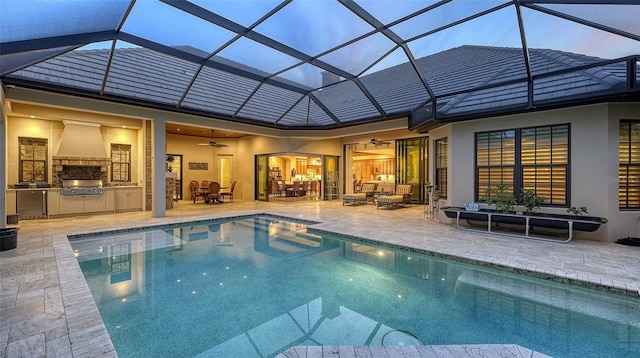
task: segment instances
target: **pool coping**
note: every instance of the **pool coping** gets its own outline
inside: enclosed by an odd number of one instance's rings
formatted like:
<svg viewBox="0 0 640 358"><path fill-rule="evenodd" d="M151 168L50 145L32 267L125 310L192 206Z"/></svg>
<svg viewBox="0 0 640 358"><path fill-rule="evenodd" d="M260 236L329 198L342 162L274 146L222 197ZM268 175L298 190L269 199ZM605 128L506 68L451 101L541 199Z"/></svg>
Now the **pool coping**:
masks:
<svg viewBox="0 0 640 358"><path fill-rule="evenodd" d="M252 218L261 216L306 224L312 233L332 235L348 241L361 242L394 249L399 249L457 262L505 271L590 289L607 292L633 298L640 298L640 290L638 292L621 287L610 286L582 280L578 278L561 277L550 272L533 270L477 259L466 258L450 254L356 236L314 227L322 222L263 212L257 212L248 214L224 216L208 219L188 220L177 220L161 224L141 227L128 227L110 230L91 231L69 234L53 237L57 263L59 272L65 272L65 280L60 280L63 301L68 323L69 335L73 356L118 357L117 353L91 293L72 249L71 241L97 235L105 235L166 228L177 225L190 223L199 224L222 222L230 220Z"/></svg>
<svg viewBox="0 0 640 358"><path fill-rule="evenodd" d="M555 272L551 273L543 270L538 271L517 266L477 259L468 258L446 253L381 241L314 227L313 225L323 224L323 222L261 212L259 213L226 216L206 219L177 221L155 225L88 232L66 235L69 241L90 237L117 234L131 232L163 229L180 224L192 224L196 225L223 222L231 220L244 219L259 217L264 217L284 220L307 225L310 230L315 233L333 235L341 239L361 242L395 249L399 249L407 251L462 263L480 266L555 282L635 298L640 298L640 289L632 290L622 285L618 285L614 282L610 285L582 280L578 277L558 276Z"/></svg>
<svg viewBox="0 0 640 358"><path fill-rule="evenodd" d="M333 232L328 230L309 227L314 233L334 235L342 239L361 242L396 249L406 250L407 251L462 263L474 265L527 276L554 282L610 293L633 298L640 298L640 290L636 291L628 289L626 286L612 286L581 280L578 278L563 277L544 271L536 271L516 266L512 266L478 259L467 258L445 253L386 242Z"/></svg>

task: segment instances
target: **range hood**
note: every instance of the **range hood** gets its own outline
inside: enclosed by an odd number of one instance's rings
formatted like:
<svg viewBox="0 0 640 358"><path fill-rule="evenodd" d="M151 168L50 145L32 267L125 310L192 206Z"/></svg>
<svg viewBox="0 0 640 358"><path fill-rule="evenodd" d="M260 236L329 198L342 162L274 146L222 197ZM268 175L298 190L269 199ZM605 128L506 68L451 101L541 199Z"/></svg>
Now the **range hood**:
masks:
<svg viewBox="0 0 640 358"><path fill-rule="evenodd" d="M61 186L63 180L75 179L98 180L107 181L107 172L112 162L107 152L100 128L100 124L66 120L63 122L65 126L61 138L56 154L52 158L52 165L53 169L52 178L52 184L55 186Z"/></svg>
<svg viewBox="0 0 640 358"><path fill-rule="evenodd" d="M65 120L63 122L65 126L62 135L58 149L54 157L81 158L109 158L104 143L100 129L100 124Z"/></svg>

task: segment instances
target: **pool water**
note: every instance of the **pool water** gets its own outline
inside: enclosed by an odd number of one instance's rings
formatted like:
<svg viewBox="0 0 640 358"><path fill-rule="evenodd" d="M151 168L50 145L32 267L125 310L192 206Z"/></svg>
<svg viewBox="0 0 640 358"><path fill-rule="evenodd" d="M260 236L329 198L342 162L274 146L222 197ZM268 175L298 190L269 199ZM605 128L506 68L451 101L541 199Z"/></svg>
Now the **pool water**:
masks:
<svg viewBox="0 0 640 358"><path fill-rule="evenodd" d="M292 346L301 345L366 345L516 344L556 357L640 357L640 300L546 281L389 248L340 239L337 235L318 234L303 224L272 217L259 216L225 221L216 221L90 237L69 238L119 357L272 357Z"/></svg>

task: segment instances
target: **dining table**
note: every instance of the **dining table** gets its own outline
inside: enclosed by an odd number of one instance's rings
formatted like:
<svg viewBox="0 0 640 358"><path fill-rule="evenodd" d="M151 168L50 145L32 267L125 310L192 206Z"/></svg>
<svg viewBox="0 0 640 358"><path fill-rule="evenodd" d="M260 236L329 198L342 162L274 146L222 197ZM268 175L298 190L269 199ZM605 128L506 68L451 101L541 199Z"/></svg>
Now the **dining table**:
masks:
<svg viewBox="0 0 640 358"><path fill-rule="evenodd" d="M213 204L214 202L215 201L218 201L221 205L223 202L223 201L219 199L212 201L210 200L208 196L209 192L209 187L201 187L203 186L199 187L199 190L207 195L205 198L205 204ZM220 191L228 189L230 187L222 187L221 185L220 190Z"/></svg>

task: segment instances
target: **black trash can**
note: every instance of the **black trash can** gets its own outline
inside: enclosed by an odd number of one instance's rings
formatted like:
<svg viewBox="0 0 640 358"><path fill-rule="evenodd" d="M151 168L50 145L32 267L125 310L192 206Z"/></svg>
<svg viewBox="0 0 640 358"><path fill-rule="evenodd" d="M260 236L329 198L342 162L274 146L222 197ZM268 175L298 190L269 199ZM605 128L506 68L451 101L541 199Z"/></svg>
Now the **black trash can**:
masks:
<svg viewBox="0 0 640 358"><path fill-rule="evenodd" d="M3 251L17 248L17 240L18 228L0 228L0 251Z"/></svg>

